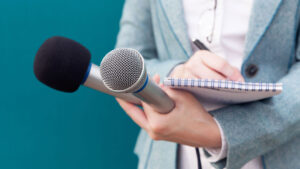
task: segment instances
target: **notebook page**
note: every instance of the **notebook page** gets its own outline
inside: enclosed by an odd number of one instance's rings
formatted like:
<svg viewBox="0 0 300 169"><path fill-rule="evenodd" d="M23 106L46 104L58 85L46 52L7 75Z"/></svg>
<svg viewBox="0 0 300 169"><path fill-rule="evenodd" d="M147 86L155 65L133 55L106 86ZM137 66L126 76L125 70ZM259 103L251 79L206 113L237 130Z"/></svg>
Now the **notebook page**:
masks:
<svg viewBox="0 0 300 169"><path fill-rule="evenodd" d="M235 104L249 102L263 99L271 97L280 94L282 90L282 83L261 83L241 82L237 82L226 80L197 79L191 79L169 78L164 79L164 85L174 88L186 90L194 94L199 100L204 107L209 111L217 109L225 106L231 104Z"/></svg>

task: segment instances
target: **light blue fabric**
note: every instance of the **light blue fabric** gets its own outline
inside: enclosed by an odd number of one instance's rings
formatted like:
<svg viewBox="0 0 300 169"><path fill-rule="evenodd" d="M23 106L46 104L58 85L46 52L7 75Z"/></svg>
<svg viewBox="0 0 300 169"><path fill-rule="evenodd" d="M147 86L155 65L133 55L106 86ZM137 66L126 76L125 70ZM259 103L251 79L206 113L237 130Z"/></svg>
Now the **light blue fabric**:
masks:
<svg viewBox="0 0 300 169"><path fill-rule="evenodd" d="M246 81L281 82L285 85L282 94L273 98L240 105L233 105L210 113L218 120L224 131L228 144L228 150L227 159L215 164L216 168L223 168L226 164L227 169L240 169L246 162L261 155L265 169L291 169L300 168L300 65L299 61L300 57L299 22L299 0L256 0L253 7L247 37L244 62L241 71ZM186 61L192 54L191 45L188 38L181 0L126 0L116 47L123 47L134 48L140 51L145 58L148 71L151 75L158 73L164 78L172 68L179 63ZM176 168L176 155L177 147L176 143L161 141L152 141L145 131L141 131L135 151L139 158L139 169L169 169ZM249 64L254 64L258 66L259 70L256 76L249 78L244 74Z"/></svg>

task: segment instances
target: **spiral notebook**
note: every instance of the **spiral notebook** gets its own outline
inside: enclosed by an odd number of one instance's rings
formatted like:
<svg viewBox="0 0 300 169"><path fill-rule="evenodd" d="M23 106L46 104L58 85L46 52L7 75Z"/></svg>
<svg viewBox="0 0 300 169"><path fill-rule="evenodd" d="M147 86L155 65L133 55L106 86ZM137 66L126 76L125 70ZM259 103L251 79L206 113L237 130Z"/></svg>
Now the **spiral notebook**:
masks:
<svg viewBox="0 0 300 169"><path fill-rule="evenodd" d="M164 85L173 88L181 89L186 90L194 94L199 100L207 111L215 110L230 104L235 104L249 102L263 99L272 97L281 93L283 87L282 83L265 83L239 82L224 80L199 79L191 79L169 78L164 78Z"/></svg>

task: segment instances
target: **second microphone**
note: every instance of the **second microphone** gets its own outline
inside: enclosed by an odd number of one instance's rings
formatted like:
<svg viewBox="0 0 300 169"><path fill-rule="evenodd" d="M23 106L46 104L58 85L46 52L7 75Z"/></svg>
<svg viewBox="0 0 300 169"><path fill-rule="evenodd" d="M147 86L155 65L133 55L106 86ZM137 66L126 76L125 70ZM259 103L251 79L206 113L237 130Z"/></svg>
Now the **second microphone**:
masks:
<svg viewBox="0 0 300 169"><path fill-rule="evenodd" d="M163 90L150 79L147 73L143 57L137 50L125 48L119 48L121 49L116 49L108 53L103 59L100 66L100 72L103 79L104 85L110 90L114 92L121 93L132 93L137 97L151 106L158 112L163 113L167 113L171 111L175 106L174 102L170 98Z"/></svg>

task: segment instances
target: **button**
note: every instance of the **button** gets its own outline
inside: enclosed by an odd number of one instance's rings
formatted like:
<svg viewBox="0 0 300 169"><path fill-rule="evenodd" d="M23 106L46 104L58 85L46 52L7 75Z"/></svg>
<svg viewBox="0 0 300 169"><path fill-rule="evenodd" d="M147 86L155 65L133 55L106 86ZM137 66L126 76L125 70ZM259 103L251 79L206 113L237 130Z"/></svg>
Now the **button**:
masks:
<svg viewBox="0 0 300 169"><path fill-rule="evenodd" d="M248 65L245 72L247 77L252 78L250 77L254 77L257 73L258 71L258 67L256 65L252 64Z"/></svg>

